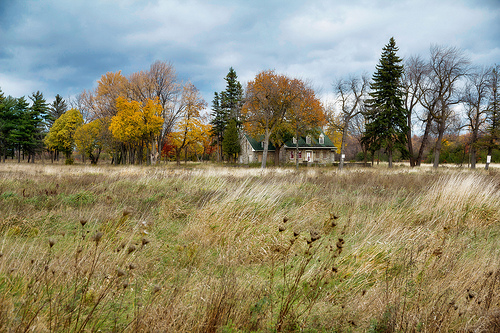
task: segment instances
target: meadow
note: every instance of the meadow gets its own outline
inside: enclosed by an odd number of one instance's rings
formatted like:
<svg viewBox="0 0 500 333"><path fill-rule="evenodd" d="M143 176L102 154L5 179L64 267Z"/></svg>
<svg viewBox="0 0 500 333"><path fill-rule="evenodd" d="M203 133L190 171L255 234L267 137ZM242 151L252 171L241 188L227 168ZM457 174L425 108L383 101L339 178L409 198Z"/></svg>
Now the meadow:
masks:
<svg viewBox="0 0 500 333"><path fill-rule="evenodd" d="M411 169L406 167L345 169L342 173L332 168L275 169L231 168L206 165L178 168L172 165L151 167L127 166L101 166L0 163L0 332L496 332L500 330L500 171L493 166L489 171L453 168L429 169Z"/></svg>

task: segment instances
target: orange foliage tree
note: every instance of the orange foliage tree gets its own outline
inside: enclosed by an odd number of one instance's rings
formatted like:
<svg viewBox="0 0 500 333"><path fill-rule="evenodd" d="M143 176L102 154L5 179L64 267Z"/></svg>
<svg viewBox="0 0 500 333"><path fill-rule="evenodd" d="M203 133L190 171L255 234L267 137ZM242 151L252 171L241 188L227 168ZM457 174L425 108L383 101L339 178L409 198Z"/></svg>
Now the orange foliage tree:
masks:
<svg viewBox="0 0 500 333"><path fill-rule="evenodd" d="M247 86L245 103L242 109L242 115L245 121L245 128L251 135L264 135L264 148L261 167L265 168L267 160L269 142L272 135L274 144L278 146L275 155L275 163L279 161L278 150L290 135L304 135L307 131L323 124L325 118L322 106L312 90L302 80L289 78L272 70L267 70L257 74L253 81L248 82Z"/></svg>

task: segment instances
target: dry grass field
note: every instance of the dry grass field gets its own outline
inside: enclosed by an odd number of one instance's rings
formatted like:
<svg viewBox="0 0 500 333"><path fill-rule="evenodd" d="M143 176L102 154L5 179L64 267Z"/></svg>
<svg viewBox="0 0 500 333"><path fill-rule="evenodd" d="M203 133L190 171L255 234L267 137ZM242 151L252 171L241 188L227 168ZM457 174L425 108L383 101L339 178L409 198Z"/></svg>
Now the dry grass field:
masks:
<svg viewBox="0 0 500 333"><path fill-rule="evenodd" d="M342 172L330 168L279 169L225 168L203 165L187 168L169 166L137 167L0 164L0 332L500 332L500 173L496 167L487 171L452 168L432 169L386 168L347 169Z"/></svg>

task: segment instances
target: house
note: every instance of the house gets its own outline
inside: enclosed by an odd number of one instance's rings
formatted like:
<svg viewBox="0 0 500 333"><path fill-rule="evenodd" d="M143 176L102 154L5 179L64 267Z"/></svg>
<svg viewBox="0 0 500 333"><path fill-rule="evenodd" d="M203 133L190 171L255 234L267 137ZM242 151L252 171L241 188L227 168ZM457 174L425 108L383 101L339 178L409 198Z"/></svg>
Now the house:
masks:
<svg viewBox="0 0 500 333"><path fill-rule="evenodd" d="M319 128L317 135L309 135L298 139L294 138L286 142L279 152L280 156L280 161L286 163L295 163L295 154L298 157L299 163L316 164L329 164L335 162L335 154L337 150L328 136ZM239 163L246 164L257 162L261 162L264 149L264 145L263 136L257 138L253 138L246 134L243 134L241 144L241 152L239 156ZM269 142L267 161L273 163L276 151L275 147ZM298 144L298 153L297 150L297 142Z"/></svg>

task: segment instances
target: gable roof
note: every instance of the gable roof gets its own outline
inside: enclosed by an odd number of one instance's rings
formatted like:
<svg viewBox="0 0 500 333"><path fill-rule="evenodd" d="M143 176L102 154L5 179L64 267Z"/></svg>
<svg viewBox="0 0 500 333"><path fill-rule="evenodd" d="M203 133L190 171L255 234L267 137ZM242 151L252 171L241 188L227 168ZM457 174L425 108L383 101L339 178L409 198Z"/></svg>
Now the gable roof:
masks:
<svg viewBox="0 0 500 333"><path fill-rule="evenodd" d="M264 140L264 135L259 136L256 138L255 139L246 134L244 135L252 147L253 150L256 151L263 151L264 149L263 144L262 144ZM269 142L268 147L268 151L275 151L275 147L273 146L271 142Z"/></svg>
<svg viewBox="0 0 500 333"><path fill-rule="evenodd" d="M330 139L323 131L321 128L318 128L318 134L316 135L309 135L309 136L311 140L309 145L306 141L306 137L300 137L298 141L298 147L301 148L326 148L338 150L337 149L336 147ZM295 148L296 146L292 139L284 143L287 148ZM321 135L321 133L324 137L324 143L322 144L319 143L319 138Z"/></svg>
<svg viewBox="0 0 500 333"><path fill-rule="evenodd" d="M309 144L306 143L306 137L299 137L298 144L299 148L320 148L333 149L337 150L337 148L330 139L323 131L321 128L317 128L317 135L310 135L311 143ZM244 134L245 138L247 139L251 146L254 151L264 151L263 143L264 139L264 135L261 135L255 138L251 137L247 134ZM293 138L284 143L285 148L295 148L297 144L293 143ZM268 151L275 151L274 145L269 141ZM322 144L319 143L319 137L322 133L324 137L324 143Z"/></svg>

